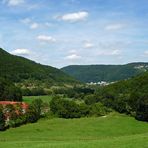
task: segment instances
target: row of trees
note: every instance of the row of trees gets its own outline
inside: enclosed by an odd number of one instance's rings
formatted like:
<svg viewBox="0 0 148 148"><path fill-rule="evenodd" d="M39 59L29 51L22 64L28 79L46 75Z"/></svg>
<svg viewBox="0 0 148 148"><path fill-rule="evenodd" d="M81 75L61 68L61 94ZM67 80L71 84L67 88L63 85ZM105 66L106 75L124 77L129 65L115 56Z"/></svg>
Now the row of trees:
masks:
<svg viewBox="0 0 148 148"><path fill-rule="evenodd" d="M50 104L50 108L53 114L61 118L77 118L89 116L103 116L107 114L112 111L112 110L106 107L101 103L96 103L92 105L88 105L84 103L76 103L75 101L71 100L62 99L62 98L56 96L56 97L53 98Z"/></svg>
<svg viewBox="0 0 148 148"><path fill-rule="evenodd" d="M70 87L63 87L55 88L51 91L53 91L53 94L61 94L65 96L65 97L79 99L83 99L85 95L92 94L94 93L94 89L91 88L86 86L80 85L76 85L78 86Z"/></svg>
<svg viewBox="0 0 148 148"><path fill-rule="evenodd" d="M66 87L62 86L49 89L44 89L44 87L27 88L27 87L21 89L22 95L25 96L34 96L49 95L55 95L60 94L66 96L64 97L79 99L83 99L85 95L92 94L94 93L94 89L92 88L91 88L84 86L80 85L78 86L70 87Z"/></svg>
<svg viewBox="0 0 148 148"><path fill-rule="evenodd" d="M20 89L15 86L12 82L3 78L0 78L0 101L5 101L9 100L10 101L22 101L22 93Z"/></svg>

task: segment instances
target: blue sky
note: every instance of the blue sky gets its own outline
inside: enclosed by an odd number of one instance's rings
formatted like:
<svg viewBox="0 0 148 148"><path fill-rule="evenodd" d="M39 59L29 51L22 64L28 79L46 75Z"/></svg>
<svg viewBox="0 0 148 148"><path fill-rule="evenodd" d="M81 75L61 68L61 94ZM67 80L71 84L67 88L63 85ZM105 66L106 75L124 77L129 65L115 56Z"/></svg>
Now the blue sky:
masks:
<svg viewBox="0 0 148 148"><path fill-rule="evenodd" d="M122 64L132 62L148 62L148 0L83 0L0 0L0 20L1 24L0 29L0 46L9 52L13 54L25 57L36 61L36 62L60 68L67 65L78 64Z"/></svg>

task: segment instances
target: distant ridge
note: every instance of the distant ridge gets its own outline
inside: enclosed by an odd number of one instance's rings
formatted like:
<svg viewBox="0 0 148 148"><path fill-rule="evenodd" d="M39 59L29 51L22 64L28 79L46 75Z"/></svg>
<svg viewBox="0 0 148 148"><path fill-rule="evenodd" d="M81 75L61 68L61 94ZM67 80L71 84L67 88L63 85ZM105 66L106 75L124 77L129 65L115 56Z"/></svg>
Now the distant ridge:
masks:
<svg viewBox="0 0 148 148"><path fill-rule="evenodd" d="M66 73L72 76L78 80L82 82L96 82L105 81L109 82L121 80L130 78L148 70L148 62L138 62L134 63L131 63L123 65L72 65L65 67L64 66L61 70Z"/></svg>
<svg viewBox="0 0 148 148"><path fill-rule="evenodd" d="M0 49L0 77L4 77L16 83L25 83L25 85L30 85L32 86L37 85L39 86L43 84L46 85L57 85L74 83L78 83L79 82L67 74L56 68L49 66L42 65L28 59L21 57L13 55L12 55L1 48Z"/></svg>

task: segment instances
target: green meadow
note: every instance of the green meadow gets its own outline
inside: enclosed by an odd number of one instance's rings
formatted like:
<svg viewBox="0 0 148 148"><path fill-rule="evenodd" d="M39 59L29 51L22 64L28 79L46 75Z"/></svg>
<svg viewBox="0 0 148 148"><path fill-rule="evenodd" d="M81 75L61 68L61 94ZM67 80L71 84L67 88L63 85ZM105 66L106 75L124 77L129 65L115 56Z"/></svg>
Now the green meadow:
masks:
<svg viewBox="0 0 148 148"><path fill-rule="evenodd" d="M20 127L16 128L12 128L0 133L0 147L3 148L61 148L148 148L148 125L146 122L142 122L138 121L131 117L125 115L115 114L111 114L105 117L98 117L74 119L59 119L61 118L43 119L39 120L37 123L24 125Z"/></svg>
<svg viewBox="0 0 148 148"><path fill-rule="evenodd" d="M49 103L51 101L52 97L53 96L49 96L45 95L43 96L23 96L23 101L30 104L33 100L38 99L40 99L44 102Z"/></svg>

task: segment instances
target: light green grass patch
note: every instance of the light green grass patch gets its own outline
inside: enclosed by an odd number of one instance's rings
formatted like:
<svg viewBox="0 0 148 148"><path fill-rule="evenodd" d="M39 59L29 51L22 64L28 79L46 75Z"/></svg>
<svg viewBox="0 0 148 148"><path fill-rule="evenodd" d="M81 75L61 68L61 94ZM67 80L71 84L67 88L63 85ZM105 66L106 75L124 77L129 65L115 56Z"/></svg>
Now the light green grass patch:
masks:
<svg viewBox="0 0 148 148"><path fill-rule="evenodd" d="M48 96L44 95L46 96L23 96L23 101L30 104L33 100L38 99L40 99L44 102L49 103L51 101L52 97L53 96Z"/></svg>
<svg viewBox="0 0 148 148"><path fill-rule="evenodd" d="M148 123L138 121L133 118L123 115L110 115L105 118L101 117L97 118L92 118L70 119L61 119L57 118L51 119L42 119L37 123L32 124L24 125L18 128L10 129L4 132L0 132L0 147L11 148L28 148L26 147L35 148L98 148L96 147L103 148L148 148Z"/></svg>

